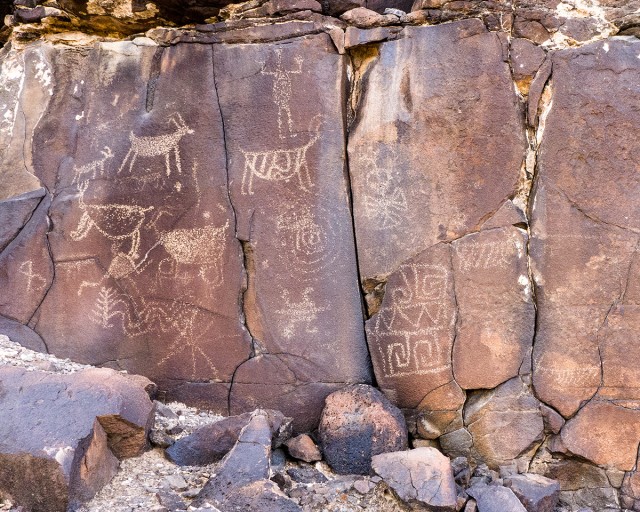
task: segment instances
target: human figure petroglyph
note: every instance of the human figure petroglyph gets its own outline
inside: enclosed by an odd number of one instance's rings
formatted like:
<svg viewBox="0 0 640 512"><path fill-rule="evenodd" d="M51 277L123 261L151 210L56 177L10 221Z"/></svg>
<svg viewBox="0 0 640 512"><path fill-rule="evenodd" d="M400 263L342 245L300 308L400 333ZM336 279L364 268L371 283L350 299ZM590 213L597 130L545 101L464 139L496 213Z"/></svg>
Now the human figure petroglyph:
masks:
<svg viewBox="0 0 640 512"><path fill-rule="evenodd" d="M293 131L293 123L290 104L292 93L292 87L291 74L302 74L302 66L303 60L301 56L295 56L295 62L298 68L285 70L282 60L282 49L275 50L275 65L272 70L266 71L266 62L261 69L261 74L266 75L273 76L273 85L272 92L273 100L278 109L278 113L277 117L279 136L282 140L288 137L294 137L297 135Z"/></svg>
<svg viewBox="0 0 640 512"><path fill-rule="evenodd" d="M301 301L295 301L291 299L289 291L284 289L283 293L284 309L276 311L276 313L286 318L285 326L283 329L283 334L287 340L291 338L302 329L302 333L318 333L318 328L314 324L317 320L317 314L326 311L327 307L318 307L312 299L313 288L307 287L302 293Z"/></svg>
<svg viewBox="0 0 640 512"><path fill-rule="evenodd" d="M145 136L137 136L132 130L129 135L131 146L118 171L118 175L122 172L128 161L128 173L132 173L135 162L138 157L142 157L146 158L164 156L165 158L165 172L168 177L171 173L170 157L173 152L176 167L178 175L182 172L179 147L180 142L185 135L194 133L194 131L188 127L179 113L174 113L169 119L169 125L173 124L176 128L173 132L161 135Z"/></svg>
<svg viewBox="0 0 640 512"><path fill-rule="evenodd" d="M134 259L137 258L141 237L140 230L146 219L147 213L153 210L154 206L144 207L135 205L115 204L94 205L85 203L84 195L88 187L88 180L78 184L79 198L79 206L83 212L76 229L70 233L72 240L79 241L87 237L93 227L104 236L113 242L129 241L131 246L127 255Z"/></svg>
<svg viewBox="0 0 640 512"><path fill-rule="evenodd" d="M30 260L21 263L18 268L18 272L27 278L26 292L38 291L42 289L47 286L47 281L44 277L37 273L33 269L33 262Z"/></svg>
<svg viewBox="0 0 640 512"><path fill-rule="evenodd" d="M310 140L306 143L290 149L278 149L262 151L248 151L240 150L243 156L244 162L241 189L242 195L253 195L254 177L267 181L278 182L296 179L302 191L309 192L313 185L307 159L307 152L320 138L320 122L318 121L315 130L310 131Z"/></svg>
<svg viewBox="0 0 640 512"><path fill-rule="evenodd" d="M450 285L450 272L444 265L414 264L402 265L397 272L398 284L389 291L390 301L378 314L374 322L372 330L383 362L383 372L385 376L392 377L407 375L434 373L447 370L450 366L450 347L446 342L448 331L455 325L455 315L452 308L448 316L447 296Z"/></svg>
<svg viewBox="0 0 640 512"><path fill-rule="evenodd" d="M105 164L107 160L113 158L113 154L111 150L108 146L105 146L101 153L103 157L80 167L74 167L74 175L72 183L77 183L81 181L86 181L90 178L95 180L97 176L104 176L105 170Z"/></svg>
<svg viewBox="0 0 640 512"><path fill-rule="evenodd" d="M388 229L397 227L406 219L408 210L408 202L404 191L396 185L392 169L378 165L379 156L377 151L365 150L360 158L365 174L366 188L363 192L362 206L364 215L367 219L377 221L372 225L376 229Z"/></svg>

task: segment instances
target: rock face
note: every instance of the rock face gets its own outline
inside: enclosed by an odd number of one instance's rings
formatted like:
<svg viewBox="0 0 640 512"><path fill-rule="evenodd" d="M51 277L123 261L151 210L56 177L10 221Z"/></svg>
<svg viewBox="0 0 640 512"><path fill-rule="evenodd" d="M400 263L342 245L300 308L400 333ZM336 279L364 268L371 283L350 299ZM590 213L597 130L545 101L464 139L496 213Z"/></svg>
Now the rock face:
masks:
<svg viewBox="0 0 640 512"><path fill-rule="evenodd" d="M405 450L407 424L413 446L439 446L448 456L465 456L472 466L535 468L548 477L559 467L602 468L608 483L561 488L561 499L569 506L639 506L631 489L616 497L625 473L635 474L640 436L638 281L639 110L640 56L640 0L599 2L391 0L257 0L245 3L108 0L46 2L17 0L0 38L11 40L0 51L0 330L26 346L85 363L142 374L156 382L164 397L231 416L266 407L291 416L297 434L316 429L327 396L347 386L375 383L389 401L349 386L342 405L328 405L319 439L330 464L342 471L366 472L377 450ZM230 449L250 416L175 444L169 454L186 464L217 459ZM249 500L253 487L278 492L261 478L236 495L238 507L264 506ZM317 459L308 441L299 456ZM220 443L201 450L213 434ZM382 417L389 430L377 430Z"/></svg>
<svg viewBox="0 0 640 512"><path fill-rule="evenodd" d="M28 54L37 56L53 96L33 135L33 169L48 191L40 199L32 193L4 203L8 244L0 256L0 313L34 328L54 354L92 364L114 366L151 377L169 397L234 413L272 404L294 417L299 431L316 426L324 397L342 384L371 380L364 334L343 153L342 108L346 60L336 52L327 34L293 39L291 45L223 46L185 44L164 48L151 41L102 43L82 54L42 45ZM4 63L23 70L24 54L11 51ZM39 74L25 72L23 88L37 89ZM13 235L31 208L35 208L25 227ZM319 72L331 87L312 81ZM113 116L114 108L126 114ZM11 129L22 129L16 120Z"/></svg>
<svg viewBox="0 0 640 512"><path fill-rule="evenodd" d="M405 502L437 512L452 512L456 510L456 487L450 461L434 448L425 447L403 452L386 453L374 456L372 460L372 468L398 495Z"/></svg>
<svg viewBox="0 0 640 512"><path fill-rule="evenodd" d="M401 451L407 449L406 424L401 412L395 407L376 389L366 385L357 385L333 393L327 397L318 431L321 448L326 460L336 472L344 474L352 473L361 474L369 474L372 457L381 453Z"/></svg>
<svg viewBox="0 0 640 512"><path fill-rule="evenodd" d="M631 341L635 328L637 284L636 273L637 227L633 197L640 184L636 172L639 159L631 133L640 126L640 116L635 108L638 95L626 92L640 77L637 56L640 47L637 42L617 40L592 44L576 50L556 52L553 56L553 71L550 89L553 103L546 116L538 163L539 175L533 208L531 249L538 300L538 328L533 357L533 382L538 396L567 418L577 413L561 432L562 440L569 450L597 463L628 471L635 463L640 415L635 370L639 352ZM575 112L578 107L603 114L590 115L587 123ZM620 137L610 141L606 126L619 125ZM557 139L570 125L575 132L570 141ZM612 422L625 427L611 429Z"/></svg>
<svg viewBox="0 0 640 512"><path fill-rule="evenodd" d="M3 419L0 425L0 492L33 511L65 511L88 500L116 474L119 458L138 455L146 448L148 432L153 422L153 405L144 387L148 380L137 381L107 369L84 370L73 375L59 375L43 372L30 372L22 368L2 367L0 371L0 414Z"/></svg>

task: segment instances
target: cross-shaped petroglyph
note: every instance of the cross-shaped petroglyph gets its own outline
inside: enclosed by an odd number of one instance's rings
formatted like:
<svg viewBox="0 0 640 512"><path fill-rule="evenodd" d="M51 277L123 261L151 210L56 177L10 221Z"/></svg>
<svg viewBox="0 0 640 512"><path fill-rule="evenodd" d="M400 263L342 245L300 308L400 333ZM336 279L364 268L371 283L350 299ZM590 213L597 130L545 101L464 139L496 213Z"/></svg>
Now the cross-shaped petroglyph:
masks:
<svg viewBox="0 0 640 512"><path fill-rule="evenodd" d="M364 150L360 159L365 175L365 188L363 192L362 204L364 216L368 219L374 221L373 228L383 230L394 228L402 224L406 220L408 209L408 203L405 193L398 185L392 169L378 163L380 157L377 151L369 150Z"/></svg>
<svg viewBox="0 0 640 512"><path fill-rule="evenodd" d="M174 113L169 119L169 124L173 124L176 128L173 132L161 135L145 136L140 136L131 131L129 137L131 145L129 150L118 171L119 175L128 164L128 172L133 174L133 168L137 158L142 157L147 158L164 156L165 160L165 172L168 177L171 173L171 168L170 157L173 153L177 173L180 174L182 170L180 157L179 144L181 140L185 135L195 133L188 127L179 113Z"/></svg>
<svg viewBox="0 0 640 512"><path fill-rule="evenodd" d="M41 291L47 285L47 281L44 277L37 273L33 269L33 262L30 260L21 263L18 269L18 272L27 278L26 292Z"/></svg>
<svg viewBox="0 0 640 512"><path fill-rule="evenodd" d="M318 333L318 327L314 324L317 320L317 314L326 311L328 307L318 307L312 299L313 288L309 287L302 292L302 296L300 301L293 301L288 290L283 291L284 308L275 312L285 318L283 332L284 338L291 339L296 333L303 335L306 333Z"/></svg>
<svg viewBox="0 0 640 512"><path fill-rule="evenodd" d="M266 70L266 63L262 66L261 73L273 77L273 85L272 92L273 100L278 109L278 115L277 117L279 136L282 140L288 137L294 137L297 135L293 131L293 124L290 103L292 95L292 85L291 74L302 74L302 66L303 60L301 56L296 56L295 61L298 66L294 69L285 70L282 60L282 55L283 49L275 50L275 66L270 70Z"/></svg>
<svg viewBox="0 0 640 512"><path fill-rule="evenodd" d="M413 264L402 265L398 270L398 283L390 292L390 302L378 313L373 326L373 337L377 343L383 366L383 375L390 377L441 372L450 369L450 346L443 341L449 328L453 327L456 317L452 314L448 314L447 297L450 281L450 271L443 265Z"/></svg>

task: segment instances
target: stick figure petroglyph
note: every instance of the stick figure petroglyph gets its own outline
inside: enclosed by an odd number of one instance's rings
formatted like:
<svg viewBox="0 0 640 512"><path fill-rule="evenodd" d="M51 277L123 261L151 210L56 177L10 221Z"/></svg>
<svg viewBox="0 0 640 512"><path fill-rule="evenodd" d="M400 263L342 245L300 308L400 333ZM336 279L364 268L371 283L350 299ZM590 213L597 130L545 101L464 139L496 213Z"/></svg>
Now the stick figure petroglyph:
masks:
<svg viewBox="0 0 640 512"><path fill-rule="evenodd" d="M301 74L303 60L301 56L296 56L295 61L298 68L285 70L282 61L282 49L275 50L275 65L272 70L266 71L266 63L262 66L261 74L273 76L273 88L272 90L273 100L278 109L278 114L277 118L278 124L279 138L284 139L288 136L294 137L297 135L293 131L293 124L291 112L290 102L292 94L292 86L291 75L296 74ZM285 125L288 133L285 136Z"/></svg>
<svg viewBox="0 0 640 512"><path fill-rule="evenodd" d="M26 291L29 292L36 290L42 289L47 285L47 281L44 277L37 273L33 269L33 262L30 260L21 263L18 269L18 272L23 275L27 277L27 282Z"/></svg>
<svg viewBox="0 0 640 512"><path fill-rule="evenodd" d="M170 155L173 153L178 174L181 174L181 164L179 148L179 144L181 140L185 135L195 133L188 127L179 113L174 113L169 119L169 124L175 124L175 129L173 132L161 135L145 136L136 136L132 130L129 135L131 146L117 173L120 174L128 162L128 173L132 173L135 162L138 157L154 157L165 156L165 172L168 177L171 173Z"/></svg>
<svg viewBox="0 0 640 512"><path fill-rule="evenodd" d="M301 327L305 330L301 333L318 333L318 327L313 325L317 318L318 313L326 311L327 307L319 307L312 301L311 294L315 291L310 286L302 292L301 302L292 301L288 290L283 290L284 309L276 311L277 314L281 315L286 319L283 331L283 335L288 339L292 338Z"/></svg>
<svg viewBox="0 0 640 512"><path fill-rule="evenodd" d="M103 176L105 171L105 162L113 157L113 153L109 147L105 146L103 151L101 151L102 157L99 159L79 167L74 167L74 175L72 183L77 183L80 181L86 181L90 174L91 179L95 179L96 175Z"/></svg>
<svg viewBox="0 0 640 512"><path fill-rule="evenodd" d="M144 207L135 205L117 204L104 204L100 205L86 204L84 200L84 195L88 187L88 181L78 184L79 198L79 206L83 212L76 229L69 234L74 241L79 241L87 237L93 227L110 240L116 242L129 240L131 245L128 255L134 260L137 256L140 244L140 230L146 218L147 213L153 210L154 206Z"/></svg>

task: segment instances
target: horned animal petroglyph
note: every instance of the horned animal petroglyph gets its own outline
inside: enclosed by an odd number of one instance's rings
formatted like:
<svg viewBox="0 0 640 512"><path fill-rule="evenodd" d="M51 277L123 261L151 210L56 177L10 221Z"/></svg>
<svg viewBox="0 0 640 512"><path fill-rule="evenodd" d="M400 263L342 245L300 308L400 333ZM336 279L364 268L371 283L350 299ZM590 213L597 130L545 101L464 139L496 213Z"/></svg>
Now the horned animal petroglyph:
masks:
<svg viewBox="0 0 640 512"><path fill-rule="evenodd" d="M307 152L320 137L317 131L306 144L290 149L284 149L252 152L241 150L244 158L244 169L242 179L241 194L246 195L254 195L253 182L255 177L268 181L287 181L293 178L297 178L301 189L307 193L313 185L307 161Z"/></svg>
<svg viewBox="0 0 640 512"><path fill-rule="evenodd" d="M74 167L74 177L71 183L77 183L80 181L86 181L90 175L91 179L95 179L96 175L103 176L105 171L105 162L114 157L110 147L106 146L102 152L101 150L102 158L99 159L79 167Z"/></svg>
<svg viewBox="0 0 640 512"><path fill-rule="evenodd" d="M135 162L138 157L146 157L144 158L165 156L165 172L168 177L171 173L170 155L173 153L175 161L177 172L181 174L181 162L179 148L179 144L183 137L188 134L192 134L193 130L188 127L179 113L175 113L170 118L169 122L175 125L175 130L170 133L160 135L148 136L136 136L132 130L129 135L131 146L117 173L122 172L128 161L128 173L132 173Z"/></svg>

